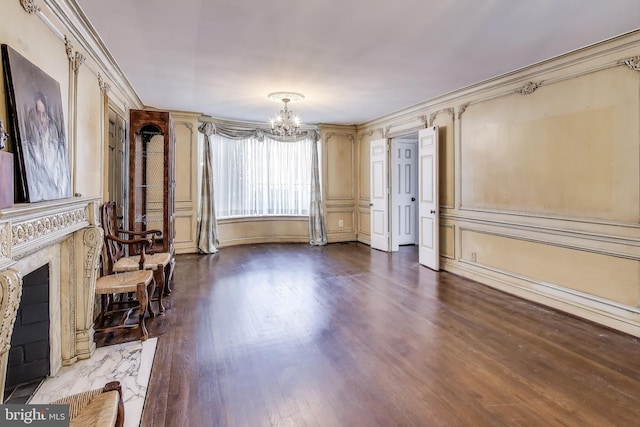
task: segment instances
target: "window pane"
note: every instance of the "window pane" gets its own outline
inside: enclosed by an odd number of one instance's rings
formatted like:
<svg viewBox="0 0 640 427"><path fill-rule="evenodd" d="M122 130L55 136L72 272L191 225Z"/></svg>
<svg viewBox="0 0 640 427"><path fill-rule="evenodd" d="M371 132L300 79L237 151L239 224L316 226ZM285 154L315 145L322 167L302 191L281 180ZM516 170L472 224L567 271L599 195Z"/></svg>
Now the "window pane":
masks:
<svg viewBox="0 0 640 427"><path fill-rule="evenodd" d="M241 140L232 140L216 135L212 137L213 176L217 217L281 215L301 215L308 216L310 203L311 159L312 142L307 139L295 142L281 142L266 138L262 141L253 138Z"/></svg>

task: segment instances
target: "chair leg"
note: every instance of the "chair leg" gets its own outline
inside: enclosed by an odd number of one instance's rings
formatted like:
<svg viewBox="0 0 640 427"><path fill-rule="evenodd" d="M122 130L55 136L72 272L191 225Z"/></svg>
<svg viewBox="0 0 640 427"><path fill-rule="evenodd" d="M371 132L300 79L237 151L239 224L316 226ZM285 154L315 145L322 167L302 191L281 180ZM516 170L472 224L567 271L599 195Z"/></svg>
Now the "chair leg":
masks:
<svg viewBox="0 0 640 427"><path fill-rule="evenodd" d="M101 309L97 319L96 320L95 324L95 328L101 327L104 323L105 319L105 314L107 310L108 299L107 295L100 295L100 303Z"/></svg>
<svg viewBox="0 0 640 427"><path fill-rule="evenodd" d="M157 313L156 312L153 308L152 304L153 296L157 288L157 283L155 279L155 275L154 273L154 277L150 283L149 283L147 291L148 295L147 311L149 312L150 316L151 317L155 317Z"/></svg>
<svg viewBox="0 0 640 427"><path fill-rule="evenodd" d="M165 275L165 279L166 279L163 285L163 291L165 295L170 295L172 291L171 286L175 264L175 259L176 258L172 257L167 267L168 271Z"/></svg>
<svg viewBox="0 0 640 427"><path fill-rule="evenodd" d="M163 289L165 282L166 277L165 275L164 268L162 268L159 265L153 272L154 280L156 284L154 288L154 293L150 294L153 296L155 292L155 289L157 289L158 299L158 304L159 314L164 314L165 308L163 302Z"/></svg>
<svg viewBox="0 0 640 427"><path fill-rule="evenodd" d="M139 303L140 303L140 312L139 327L141 330L141 341L146 341L148 338L148 332L146 328L145 321L145 316L148 302L148 298L147 285L144 283L138 283L137 286L137 291L136 291Z"/></svg>

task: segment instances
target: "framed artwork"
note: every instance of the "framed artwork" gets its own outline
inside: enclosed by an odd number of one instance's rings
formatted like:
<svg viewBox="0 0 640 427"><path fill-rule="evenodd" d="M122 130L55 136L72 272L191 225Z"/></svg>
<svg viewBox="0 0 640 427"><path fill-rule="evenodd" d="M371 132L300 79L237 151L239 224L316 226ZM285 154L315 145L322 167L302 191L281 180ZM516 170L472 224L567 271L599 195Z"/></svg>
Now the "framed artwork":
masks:
<svg viewBox="0 0 640 427"><path fill-rule="evenodd" d="M71 197L70 173L61 96L59 83L7 45L2 44L2 54L9 116L13 129L16 172L16 197L19 201L34 202Z"/></svg>

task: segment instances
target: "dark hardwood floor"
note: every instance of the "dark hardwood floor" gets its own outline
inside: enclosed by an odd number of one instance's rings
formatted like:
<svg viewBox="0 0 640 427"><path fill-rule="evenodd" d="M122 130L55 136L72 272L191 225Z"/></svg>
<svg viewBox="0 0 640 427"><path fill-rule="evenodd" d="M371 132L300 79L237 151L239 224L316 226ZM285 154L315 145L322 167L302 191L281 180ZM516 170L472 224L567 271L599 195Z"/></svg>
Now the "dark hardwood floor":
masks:
<svg viewBox="0 0 640 427"><path fill-rule="evenodd" d="M314 247L302 244L270 244L224 248L218 254L208 256L178 255L172 294L166 315L148 320L149 334L159 338L142 421L142 426L576 426L640 426L640 340L508 295L445 272L436 273L417 264L417 251L409 246L394 255L372 250L366 245L351 243Z"/></svg>

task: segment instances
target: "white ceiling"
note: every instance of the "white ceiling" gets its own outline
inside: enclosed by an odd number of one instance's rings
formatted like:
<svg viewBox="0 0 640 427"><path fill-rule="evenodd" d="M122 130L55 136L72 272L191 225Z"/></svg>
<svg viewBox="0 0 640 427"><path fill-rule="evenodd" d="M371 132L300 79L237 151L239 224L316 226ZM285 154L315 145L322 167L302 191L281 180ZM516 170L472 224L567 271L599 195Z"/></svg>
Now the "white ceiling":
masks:
<svg viewBox="0 0 640 427"><path fill-rule="evenodd" d="M266 98L271 91L290 91L304 93L306 99L289 107L307 123L353 124L368 121L444 94L640 28L640 4L638 0L253 0L75 0L88 17L143 102L157 108L198 112L218 118L266 122L282 106Z"/></svg>

